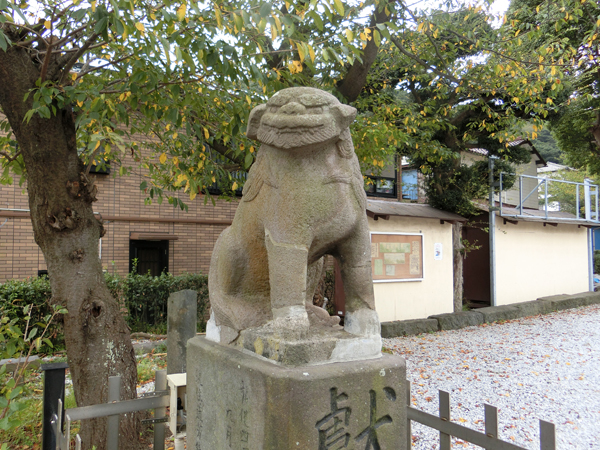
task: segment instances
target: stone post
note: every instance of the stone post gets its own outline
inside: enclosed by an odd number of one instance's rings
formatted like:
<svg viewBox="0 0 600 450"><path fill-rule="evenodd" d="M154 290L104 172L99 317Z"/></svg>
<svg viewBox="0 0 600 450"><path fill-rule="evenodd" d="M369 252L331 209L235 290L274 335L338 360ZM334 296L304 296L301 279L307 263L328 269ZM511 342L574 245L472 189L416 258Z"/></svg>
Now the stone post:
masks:
<svg viewBox="0 0 600 450"><path fill-rule="evenodd" d="M197 323L197 292L193 290L183 290L169 295L168 301L167 314L168 318L167 339L167 374L186 372L186 347L187 341L196 335Z"/></svg>

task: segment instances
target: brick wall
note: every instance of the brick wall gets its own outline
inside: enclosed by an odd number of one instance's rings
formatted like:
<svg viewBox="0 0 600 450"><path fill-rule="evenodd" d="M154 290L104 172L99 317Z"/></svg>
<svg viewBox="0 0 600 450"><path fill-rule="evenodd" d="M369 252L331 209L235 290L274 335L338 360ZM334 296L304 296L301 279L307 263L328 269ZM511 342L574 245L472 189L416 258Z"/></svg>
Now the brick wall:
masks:
<svg viewBox="0 0 600 450"><path fill-rule="evenodd" d="M178 194L189 207L187 212L168 204L166 199L161 206L156 202L150 205L144 205L145 194L138 189L144 178L140 172L130 176L94 175L98 189L98 202L93 204L94 211L101 214L105 222L106 233L100 243L103 268L112 273L126 274L129 269L129 240L131 232L155 232L166 233L179 237L169 242L169 271L174 274L186 272L208 272L213 246L219 235L233 218L239 200L226 201L217 199L214 205L201 194L191 202L186 194ZM27 213L18 210L29 210L26 187L19 187L17 182L10 186L0 185L0 283L12 278L21 279L37 275L39 270L46 270L44 258L34 240L31 223ZM217 223L194 223L194 221L216 221ZM113 166L112 171L119 170Z"/></svg>

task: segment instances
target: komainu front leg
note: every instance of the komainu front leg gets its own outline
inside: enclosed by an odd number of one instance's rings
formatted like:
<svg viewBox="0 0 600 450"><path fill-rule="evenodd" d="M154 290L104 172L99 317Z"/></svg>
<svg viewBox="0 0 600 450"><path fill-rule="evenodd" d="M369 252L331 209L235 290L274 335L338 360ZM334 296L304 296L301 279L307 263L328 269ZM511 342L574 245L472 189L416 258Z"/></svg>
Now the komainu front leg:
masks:
<svg viewBox="0 0 600 450"><path fill-rule="evenodd" d="M364 336L380 336L380 322L374 306L374 296L371 269L369 233L356 233L357 238L349 240L339 247L339 261L346 300L346 312L344 328L348 333Z"/></svg>
<svg viewBox="0 0 600 450"><path fill-rule="evenodd" d="M270 294L273 319L271 325L278 330L295 335L304 335L308 332L309 322L305 306L305 302L307 286L307 274L308 248L304 246L275 242L268 230L265 230L265 245L267 250L269 271Z"/></svg>

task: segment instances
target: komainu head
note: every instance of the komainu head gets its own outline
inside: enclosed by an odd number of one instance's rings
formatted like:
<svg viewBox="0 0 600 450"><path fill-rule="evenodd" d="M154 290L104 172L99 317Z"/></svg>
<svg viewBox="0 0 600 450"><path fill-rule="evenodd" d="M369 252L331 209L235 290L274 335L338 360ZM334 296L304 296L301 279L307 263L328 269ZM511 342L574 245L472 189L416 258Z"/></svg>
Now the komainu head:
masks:
<svg viewBox="0 0 600 450"><path fill-rule="evenodd" d="M342 104L333 95L317 89L306 87L295 87L281 90L271 98L268 102L253 109L250 115L247 132L247 136L268 145L285 150L298 149L319 144L327 144L336 142L341 139L349 138L348 128L356 115L356 109L350 106Z"/></svg>

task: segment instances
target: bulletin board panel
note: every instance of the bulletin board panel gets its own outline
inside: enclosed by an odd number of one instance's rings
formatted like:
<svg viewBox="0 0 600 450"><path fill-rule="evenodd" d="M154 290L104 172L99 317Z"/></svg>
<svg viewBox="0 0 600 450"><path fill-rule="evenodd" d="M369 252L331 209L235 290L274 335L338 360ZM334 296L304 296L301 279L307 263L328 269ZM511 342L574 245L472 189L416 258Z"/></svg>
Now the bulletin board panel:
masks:
<svg viewBox="0 0 600 450"><path fill-rule="evenodd" d="M371 254L372 276L374 282L420 281L423 280L423 234L371 232Z"/></svg>

